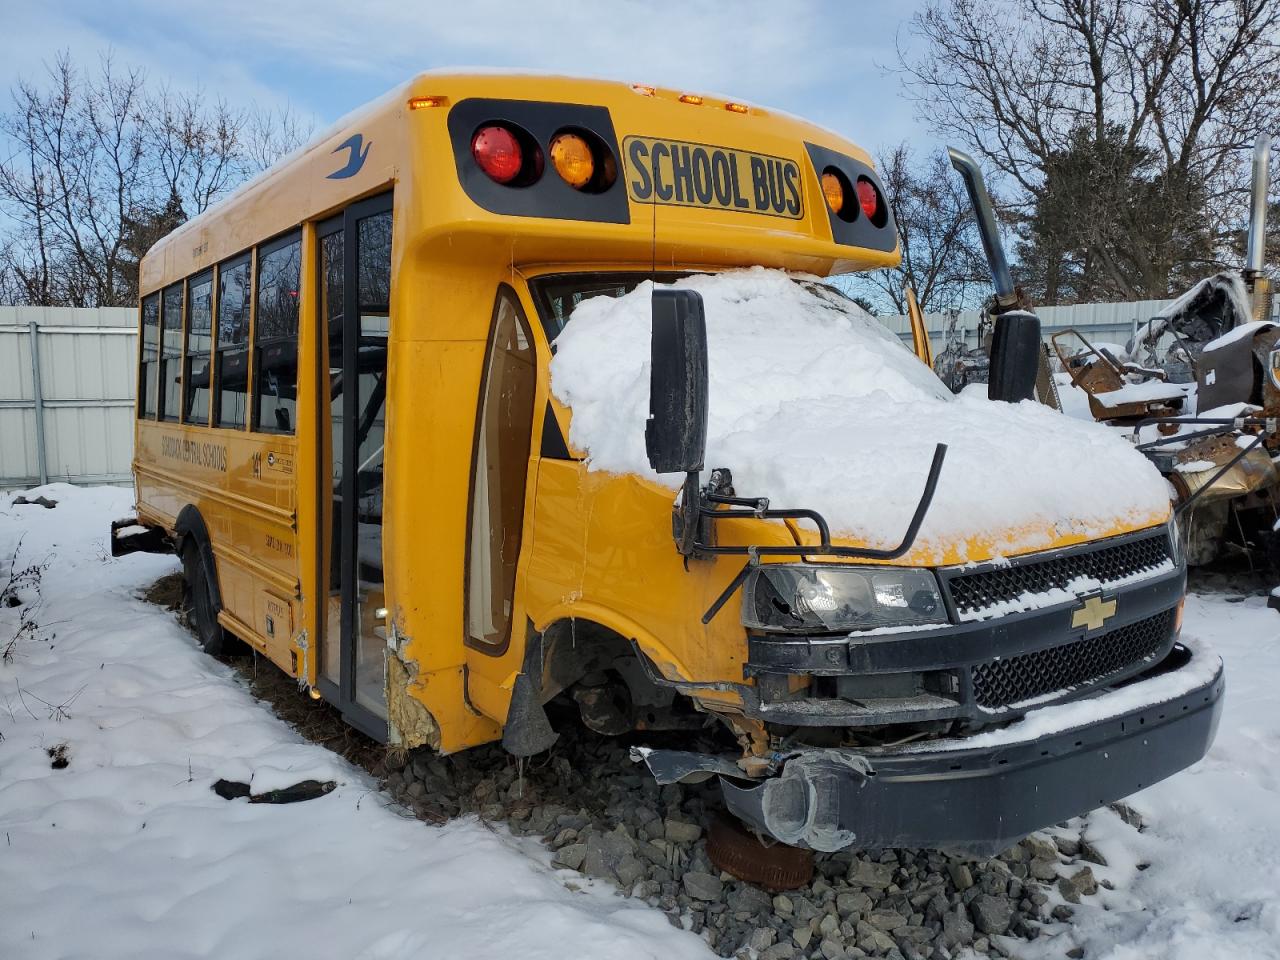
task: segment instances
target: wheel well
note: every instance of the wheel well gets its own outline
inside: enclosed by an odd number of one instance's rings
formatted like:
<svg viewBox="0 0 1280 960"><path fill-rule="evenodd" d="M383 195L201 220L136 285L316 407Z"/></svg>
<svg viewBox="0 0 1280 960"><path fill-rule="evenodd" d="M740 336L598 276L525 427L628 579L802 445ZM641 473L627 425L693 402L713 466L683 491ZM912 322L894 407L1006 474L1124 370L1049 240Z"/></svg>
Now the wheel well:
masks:
<svg viewBox="0 0 1280 960"><path fill-rule="evenodd" d="M542 653L542 698L544 703L569 688L588 674L609 672L616 673L627 685L635 702L668 705L678 694L670 687L656 683L651 678L658 675L656 668L631 640L608 627L593 621L581 619L563 619L552 624L541 633Z"/></svg>
<svg viewBox="0 0 1280 960"><path fill-rule="evenodd" d="M187 504L179 513L174 525L177 551L180 558L189 545L200 551L201 559L209 581L210 592L215 614L223 609L216 565L207 527L198 509L193 504Z"/></svg>

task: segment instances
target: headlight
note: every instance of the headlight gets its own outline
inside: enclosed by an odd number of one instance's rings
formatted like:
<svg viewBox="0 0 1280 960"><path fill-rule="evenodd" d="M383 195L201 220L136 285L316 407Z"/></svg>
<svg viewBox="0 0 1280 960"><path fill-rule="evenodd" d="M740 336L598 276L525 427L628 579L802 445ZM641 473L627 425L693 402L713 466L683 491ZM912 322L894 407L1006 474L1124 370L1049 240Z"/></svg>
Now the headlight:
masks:
<svg viewBox="0 0 1280 960"><path fill-rule="evenodd" d="M928 570L888 566L864 567L830 564L764 564L749 577L744 587L742 621L746 627L767 630L810 631L846 631L887 627L947 623L947 617L935 576Z"/></svg>

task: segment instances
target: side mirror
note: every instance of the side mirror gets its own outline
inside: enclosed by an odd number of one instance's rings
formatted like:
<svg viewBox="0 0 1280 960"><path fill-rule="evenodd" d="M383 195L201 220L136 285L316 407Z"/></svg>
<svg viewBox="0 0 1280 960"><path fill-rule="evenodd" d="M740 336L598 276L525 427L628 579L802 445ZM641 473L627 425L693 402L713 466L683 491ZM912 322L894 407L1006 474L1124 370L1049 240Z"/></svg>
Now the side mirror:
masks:
<svg viewBox="0 0 1280 960"><path fill-rule="evenodd" d="M1041 357L1041 325L1037 316L1027 311L1013 310L996 315L990 358L988 393L989 399L1015 402L1034 398Z"/></svg>
<svg viewBox="0 0 1280 960"><path fill-rule="evenodd" d="M702 298L695 290L654 290L652 297L650 411L645 430L646 450L651 467L657 472L695 474L703 468L708 418L708 369L706 327Z"/></svg>

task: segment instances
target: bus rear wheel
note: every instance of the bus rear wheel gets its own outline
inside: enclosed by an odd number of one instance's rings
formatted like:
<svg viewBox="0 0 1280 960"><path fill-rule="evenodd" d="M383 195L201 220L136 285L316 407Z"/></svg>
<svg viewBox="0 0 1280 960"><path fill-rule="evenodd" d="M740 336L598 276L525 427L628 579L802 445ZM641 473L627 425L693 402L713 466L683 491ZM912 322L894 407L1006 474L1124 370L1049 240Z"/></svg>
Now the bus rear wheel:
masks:
<svg viewBox="0 0 1280 960"><path fill-rule="evenodd" d="M225 629L218 623L212 584L212 571L208 570L201 549L197 543L189 541L183 549L182 558L185 586L186 606L190 623L204 652L216 656L222 654L227 646Z"/></svg>

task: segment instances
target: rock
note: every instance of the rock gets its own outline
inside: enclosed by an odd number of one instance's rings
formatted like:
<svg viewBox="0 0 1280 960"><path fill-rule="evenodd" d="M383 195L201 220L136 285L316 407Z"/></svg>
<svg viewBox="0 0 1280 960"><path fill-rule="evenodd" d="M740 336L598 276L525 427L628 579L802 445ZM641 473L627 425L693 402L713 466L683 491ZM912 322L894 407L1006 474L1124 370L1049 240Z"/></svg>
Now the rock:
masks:
<svg viewBox="0 0 1280 960"><path fill-rule="evenodd" d="M773 898L772 904L775 912L784 916L792 914L794 908L792 900L785 895L779 894Z"/></svg>
<svg viewBox="0 0 1280 960"><path fill-rule="evenodd" d="M942 940L945 946L950 947L962 946L972 942L975 928L973 923L962 913L958 911L949 911L942 917Z"/></svg>
<svg viewBox="0 0 1280 960"><path fill-rule="evenodd" d="M1066 922L1072 919L1074 912L1070 906L1061 904L1055 906L1051 912L1052 918L1060 922Z"/></svg>
<svg viewBox="0 0 1280 960"><path fill-rule="evenodd" d="M835 901L838 914L842 916L848 916L855 913L864 915L872 909L872 899L866 894L858 890L858 892L844 892L837 894Z"/></svg>
<svg viewBox="0 0 1280 960"><path fill-rule="evenodd" d="M765 926L755 928L750 935L746 945L757 952L762 952L775 944L776 936L776 932L773 928Z"/></svg>
<svg viewBox="0 0 1280 960"><path fill-rule="evenodd" d="M1123 821L1130 826L1140 831L1144 829L1145 825L1142 816L1136 810L1124 803L1118 801L1109 805L1110 809L1120 816Z"/></svg>
<svg viewBox="0 0 1280 960"><path fill-rule="evenodd" d="M971 871L967 864L953 862L948 864L947 868L953 883L958 890L963 891L974 885Z"/></svg>
<svg viewBox="0 0 1280 960"><path fill-rule="evenodd" d="M839 929L839 919L834 915L829 913L823 915L819 923L817 932L821 934L825 937L831 937L837 933Z"/></svg>
<svg viewBox="0 0 1280 960"><path fill-rule="evenodd" d="M552 858L552 865L579 871L585 857L587 848L585 844L575 843L561 847Z"/></svg>
<svg viewBox="0 0 1280 960"><path fill-rule="evenodd" d="M842 944L835 940L831 939L823 939L820 945L820 953L827 960L840 960L846 955Z"/></svg>
<svg viewBox="0 0 1280 960"><path fill-rule="evenodd" d="M1067 902L1074 904L1080 903L1080 892L1068 877L1061 877L1058 882L1058 888L1060 893Z"/></svg>
<svg viewBox="0 0 1280 960"><path fill-rule="evenodd" d="M760 955L760 960L791 960L795 953L793 946L789 943L785 941L775 944L764 951Z"/></svg>
<svg viewBox="0 0 1280 960"><path fill-rule="evenodd" d="M1071 882L1082 895L1094 895L1097 891L1098 885L1091 868L1085 867L1071 876Z"/></svg>
<svg viewBox="0 0 1280 960"><path fill-rule="evenodd" d="M586 849L582 867L583 872L590 876L606 879L615 879L616 875L615 871L624 858L629 856L633 857L637 848L635 843L621 827L610 832L602 834L593 831L583 838Z"/></svg>
<svg viewBox="0 0 1280 960"><path fill-rule="evenodd" d="M1023 840L1022 844L1033 860L1056 860L1058 856L1058 847L1052 840L1042 835L1032 834Z"/></svg>
<svg viewBox="0 0 1280 960"><path fill-rule="evenodd" d="M1074 858L1080 853L1080 841L1077 839L1055 835L1054 840L1059 852L1065 856Z"/></svg>
<svg viewBox="0 0 1280 960"><path fill-rule="evenodd" d="M859 923L857 928L858 934L857 947L867 953L874 955L883 954L892 949L896 949L896 942L886 933L864 921Z"/></svg>
<svg viewBox="0 0 1280 960"><path fill-rule="evenodd" d="M847 878L849 884L879 890L887 889L892 883L894 870L893 864L876 863L860 859L853 862Z"/></svg>
<svg viewBox="0 0 1280 960"><path fill-rule="evenodd" d="M1108 866L1107 861L1104 855L1090 842L1082 838L1080 842L1080 847L1079 856L1082 859L1100 866Z"/></svg>
<svg viewBox="0 0 1280 960"><path fill-rule="evenodd" d="M684 890L693 899L710 902L718 901L723 893L723 883L719 878L708 873L696 871L690 871L685 873L682 879Z"/></svg>
<svg viewBox="0 0 1280 960"><path fill-rule="evenodd" d="M876 909L867 914L865 918L867 922L879 930L892 931L907 924L907 920L895 910Z"/></svg>
<svg viewBox="0 0 1280 960"><path fill-rule="evenodd" d="M1056 861L1040 860L1036 860L1031 863L1030 873L1033 878L1043 881L1052 881L1056 879L1058 875L1057 865Z"/></svg>
<svg viewBox="0 0 1280 960"><path fill-rule="evenodd" d="M893 932L893 936L897 941L900 947L910 944L916 946L922 945L934 938L934 931L924 926L916 924L909 924L897 928Z"/></svg>
<svg viewBox="0 0 1280 960"><path fill-rule="evenodd" d="M970 914L977 929L985 934L1003 934L1008 930L1013 914L1013 905L1006 899L986 894L982 894L974 899L969 908Z"/></svg>
<svg viewBox="0 0 1280 960"><path fill-rule="evenodd" d="M773 904L768 894L753 886L743 883L727 895L726 900L730 910L736 913L745 913L753 915L768 913Z"/></svg>
<svg viewBox="0 0 1280 960"><path fill-rule="evenodd" d="M647 870L643 862L633 855L625 855L613 871L620 885L624 891L629 891L641 880L645 878Z"/></svg>
<svg viewBox="0 0 1280 960"><path fill-rule="evenodd" d="M663 821L665 839L674 843L691 844L697 841L702 833L702 827L696 824L668 818Z"/></svg>
<svg viewBox="0 0 1280 960"><path fill-rule="evenodd" d="M793 928L792 935L792 939L797 946L802 950L807 947L814 933L807 924Z"/></svg>

